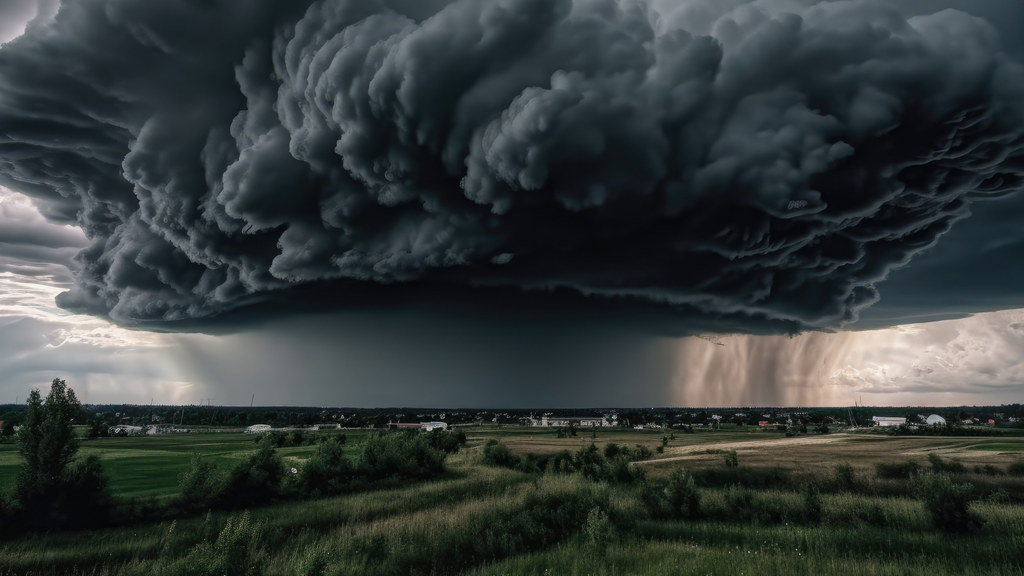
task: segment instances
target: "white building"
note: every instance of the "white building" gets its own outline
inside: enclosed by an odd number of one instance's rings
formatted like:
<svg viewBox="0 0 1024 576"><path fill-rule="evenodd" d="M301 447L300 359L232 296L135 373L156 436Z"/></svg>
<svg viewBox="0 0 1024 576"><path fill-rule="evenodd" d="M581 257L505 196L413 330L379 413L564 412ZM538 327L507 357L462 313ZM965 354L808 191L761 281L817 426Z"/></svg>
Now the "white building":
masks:
<svg viewBox="0 0 1024 576"><path fill-rule="evenodd" d="M255 424L250 426L245 429L244 433L249 434L258 434L270 431L272 426L265 424Z"/></svg>
<svg viewBox="0 0 1024 576"><path fill-rule="evenodd" d="M906 424L906 417L883 417L873 416L872 419L876 426L884 427L891 426L891 427L900 426Z"/></svg>
<svg viewBox="0 0 1024 576"><path fill-rule="evenodd" d="M444 422L422 422L421 425L422 430L427 431L432 431L436 429L438 430L447 431L448 427L448 424Z"/></svg>
<svg viewBox="0 0 1024 576"><path fill-rule="evenodd" d="M936 414L931 414L925 419L926 424L931 425L946 425L946 420L942 417Z"/></svg>
<svg viewBox="0 0 1024 576"><path fill-rule="evenodd" d="M544 414L540 419L530 418L530 426L553 427L566 427L575 426L579 428L589 428L617 426L617 417L611 420L601 417L550 417Z"/></svg>
<svg viewBox="0 0 1024 576"><path fill-rule="evenodd" d="M109 434L115 436L132 436L143 435L145 432L144 428L140 426L128 425L122 425L124 424L111 427L107 430Z"/></svg>

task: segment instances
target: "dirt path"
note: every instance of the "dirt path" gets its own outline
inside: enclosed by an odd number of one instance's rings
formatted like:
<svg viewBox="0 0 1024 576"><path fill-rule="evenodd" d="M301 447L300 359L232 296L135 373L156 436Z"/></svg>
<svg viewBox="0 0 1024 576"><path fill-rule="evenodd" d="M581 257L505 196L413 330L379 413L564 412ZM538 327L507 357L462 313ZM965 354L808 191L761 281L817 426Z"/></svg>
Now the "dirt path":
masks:
<svg viewBox="0 0 1024 576"><path fill-rule="evenodd" d="M665 457L635 462L636 465L648 465L689 459L695 454L705 454L712 450L736 450L752 448L786 448L794 446L829 444L848 439L850 435L844 434L832 434L821 436L802 436L768 439L736 441L713 443L704 443L687 446L681 446L666 448Z"/></svg>

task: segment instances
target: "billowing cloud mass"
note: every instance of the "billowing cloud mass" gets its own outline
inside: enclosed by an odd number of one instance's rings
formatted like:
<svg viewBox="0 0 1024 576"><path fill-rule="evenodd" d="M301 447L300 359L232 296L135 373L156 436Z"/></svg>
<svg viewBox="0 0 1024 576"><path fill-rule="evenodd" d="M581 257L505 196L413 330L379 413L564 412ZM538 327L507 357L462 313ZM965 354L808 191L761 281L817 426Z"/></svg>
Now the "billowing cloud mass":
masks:
<svg viewBox="0 0 1024 576"><path fill-rule="evenodd" d="M564 289L596 300L635 301L729 321L728 329L834 327L853 321L879 297L875 286L970 214L973 204L1019 191L1024 180L1024 66L1004 52L998 33L987 21L953 9L909 18L884 2L785 0L504 0L327 0L316 2L157 2L81 0L64 4L52 23L33 27L0 51L0 183L30 196L49 220L81 226L90 242L76 257L74 287L57 298L62 307L97 312L124 323L199 319L314 288L344 306L370 287L384 285L466 293L494 288L544 292Z"/></svg>

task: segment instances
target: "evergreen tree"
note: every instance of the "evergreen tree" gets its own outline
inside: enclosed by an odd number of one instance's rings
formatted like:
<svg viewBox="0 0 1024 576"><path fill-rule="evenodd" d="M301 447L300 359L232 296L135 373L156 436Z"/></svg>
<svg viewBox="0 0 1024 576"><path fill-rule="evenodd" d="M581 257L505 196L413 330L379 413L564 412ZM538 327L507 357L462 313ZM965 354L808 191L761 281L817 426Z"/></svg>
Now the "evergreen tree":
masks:
<svg viewBox="0 0 1024 576"><path fill-rule="evenodd" d="M50 393L43 400L38 389L30 393L24 418L18 434L19 450L24 462L18 476L15 493L17 504L26 526L41 528L80 527L103 522L111 509L111 503L107 488L107 482L98 459L94 456L76 465L72 465L79 448L79 441L74 431L73 423L80 410L80 404L73 390L69 388L64 380L57 378L52 381Z"/></svg>
<svg viewBox="0 0 1024 576"><path fill-rule="evenodd" d="M29 396L24 420L19 433L19 451L25 460L19 484L19 491L23 486L22 482L30 482L34 485L48 485L59 481L77 454L79 443L73 428L73 421L80 408L80 404L73 390L68 388L65 381L55 378L52 383L50 392L43 403L39 391L34 389Z"/></svg>

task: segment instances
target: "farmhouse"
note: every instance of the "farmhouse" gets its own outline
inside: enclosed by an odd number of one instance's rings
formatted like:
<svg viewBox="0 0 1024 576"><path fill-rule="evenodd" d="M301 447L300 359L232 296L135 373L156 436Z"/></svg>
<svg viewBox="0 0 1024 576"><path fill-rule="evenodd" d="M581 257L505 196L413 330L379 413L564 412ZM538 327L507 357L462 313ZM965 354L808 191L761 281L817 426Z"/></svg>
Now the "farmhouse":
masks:
<svg viewBox="0 0 1024 576"><path fill-rule="evenodd" d="M906 417L883 417L873 416L872 419L876 426L884 427L893 426L891 427L900 426L906 424Z"/></svg>

